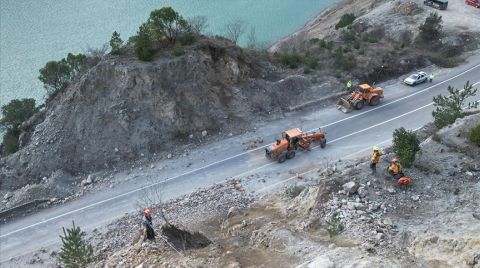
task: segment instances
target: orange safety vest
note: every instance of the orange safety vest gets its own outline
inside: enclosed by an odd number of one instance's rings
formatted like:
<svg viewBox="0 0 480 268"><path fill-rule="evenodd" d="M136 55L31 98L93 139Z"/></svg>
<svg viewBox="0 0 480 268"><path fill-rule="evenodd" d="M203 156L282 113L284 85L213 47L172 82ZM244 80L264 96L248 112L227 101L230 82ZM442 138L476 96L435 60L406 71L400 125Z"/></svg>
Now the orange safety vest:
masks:
<svg viewBox="0 0 480 268"><path fill-rule="evenodd" d="M392 163L389 168L389 172L390 171L394 174L399 174L401 172L401 168L400 164L394 164Z"/></svg>
<svg viewBox="0 0 480 268"><path fill-rule="evenodd" d="M371 163L373 163L377 164L379 161L382 154L383 153L378 152L374 152L371 158Z"/></svg>

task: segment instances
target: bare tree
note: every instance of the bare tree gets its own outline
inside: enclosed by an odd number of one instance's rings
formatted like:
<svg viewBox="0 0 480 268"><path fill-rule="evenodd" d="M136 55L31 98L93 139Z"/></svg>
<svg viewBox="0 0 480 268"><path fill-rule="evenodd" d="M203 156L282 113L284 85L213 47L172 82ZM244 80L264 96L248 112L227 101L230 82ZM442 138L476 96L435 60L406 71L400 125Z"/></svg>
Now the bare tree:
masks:
<svg viewBox="0 0 480 268"><path fill-rule="evenodd" d="M225 26L225 33L226 37L235 43L237 43L240 36L245 33L246 27L246 23L242 20L238 19L230 23Z"/></svg>
<svg viewBox="0 0 480 268"><path fill-rule="evenodd" d="M164 205L162 197L162 192L160 186L156 184L153 180L149 180L149 186L144 187L140 196L136 201L135 207L142 213L146 208L155 208L155 214L159 216L160 218L164 220L167 225L171 225L164 213Z"/></svg>
<svg viewBox="0 0 480 268"><path fill-rule="evenodd" d="M194 33L198 35L204 32L206 28L208 28L209 24L208 26L207 17L205 16L195 16L187 19L190 28Z"/></svg>
<svg viewBox="0 0 480 268"><path fill-rule="evenodd" d="M256 36L256 31L254 26L253 25L250 29L250 31L247 37L247 48L252 49L256 49L258 45L258 44Z"/></svg>

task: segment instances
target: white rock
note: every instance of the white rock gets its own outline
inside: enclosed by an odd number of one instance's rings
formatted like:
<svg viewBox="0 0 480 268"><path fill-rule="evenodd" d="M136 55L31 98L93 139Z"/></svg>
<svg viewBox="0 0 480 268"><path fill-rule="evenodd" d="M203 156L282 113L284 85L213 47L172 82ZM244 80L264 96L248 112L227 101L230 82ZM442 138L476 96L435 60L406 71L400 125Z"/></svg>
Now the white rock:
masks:
<svg viewBox="0 0 480 268"><path fill-rule="evenodd" d="M207 136L208 132L205 130L204 129L201 133L202 137L203 137Z"/></svg>
<svg viewBox="0 0 480 268"><path fill-rule="evenodd" d="M387 188L387 192L392 193L390 194L396 193L396 190L392 187L391 186Z"/></svg>
<svg viewBox="0 0 480 268"><path fill-rule="evenodd" d="M470 177L473 177L474 175L472 172L468 171L464 173L466 174L466 175Z"/></svg>
<svg viewBox="0 0 480 268"><path fill-rule="evenodd" d="M232 218L230 217L234 216L240 212L240 210L236 207L232 207L228 210L227 217L228 218Z"/></svg>
<svg viewBox="0 0 480 268"><path fill-rule="evenodd" d="M167 154L167 159L171 159L172 158L172 154L170 153Z"/></svg>
<svg viewBox="0 0 480 268"><path fill-rule="evenodd" d="M116 146L114 149L115 152L119 152L119 150Z"/></svg>
<svg viewBox="0 0 480 268"><path fill-rule="evenodd" d="M358 189L358 185L355 182L351 181L349 182L344 184L342 187L344 191L350 194L354 194L357 190Z"/></svg>
<svg viewBox="0 0 480 268"><path fill-rule="evenodd" d="M376 236L377 240L383 240L385 236L383 233L377 233Z"/></svg>
<svg viewBox="0 0 480 268"><path fill-rule="evenodd" d="M335 267L335 263L332 262L328 257L324 256L320 256L320 257L315 258L312 262L307 265L307 268L316 268L320 267L325 268L333 268Z"/></svg>
<svg viewBox="0 0 480 268"><path fill-rule="evenodd" d="M421 198L417 195L415 195L410 198L414 201L417 201Z"/></svg>
<svg viewBox="0 0 480 268"><path fill-rule="evenodd" d="M152 164L150 167L152 169L156 168L154 167L156 166Z"/></svg>
<svg viewBox="0 0 480 268"><path fill-rule="evenodd" d="M4 199L9 199L13 196L12 192L8 192L4 195Z"/></svg>
<svg viewBox="0 0 480 268"><path fill-rule="evenodd" d="M190 134L189 137L191 139L193 139L194 135L195 134Z"/></svg>

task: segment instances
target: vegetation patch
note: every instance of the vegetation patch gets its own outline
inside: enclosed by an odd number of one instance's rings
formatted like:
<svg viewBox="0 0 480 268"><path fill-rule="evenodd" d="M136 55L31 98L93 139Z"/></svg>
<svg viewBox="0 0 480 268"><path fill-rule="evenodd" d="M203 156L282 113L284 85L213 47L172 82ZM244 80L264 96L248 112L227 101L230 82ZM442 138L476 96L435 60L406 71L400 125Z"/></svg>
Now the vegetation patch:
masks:
<svg viewBox="0 0 480 268"><path fill-rule="evenodd" d="M406 167L410 167L413 163L415 159L415 155L420 149L420 142L415 133L411 131L407 131L405 128L401 127L401 128L395 130L393 134L393 150L399 159L402 165Z"/></svg>
<svg viewBox="0 0 480 268"><path fill-rule="evenodd" d="M347 14L343 14L339 21L335 26L335 28L336 30L342 28L347 27L345 26L351 25L354 21L356 17L355 16L353 13L345 13Z"/></svg>
<svg viewBox="0 0 480 268"><path fill-rule="evenodd" d="M480 147L480 124L476 126L471 130L469 137L470 141L475 144L479 147Z"/></svg>

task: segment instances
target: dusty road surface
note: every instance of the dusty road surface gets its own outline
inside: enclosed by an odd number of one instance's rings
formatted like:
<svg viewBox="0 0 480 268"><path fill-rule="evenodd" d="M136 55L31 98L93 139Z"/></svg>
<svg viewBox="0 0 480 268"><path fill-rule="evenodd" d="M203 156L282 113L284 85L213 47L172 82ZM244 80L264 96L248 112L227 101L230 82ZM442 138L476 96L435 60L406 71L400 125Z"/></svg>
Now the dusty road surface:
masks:
<svg viewBox="0 0 480 268"><path fill-rule="evenodd" d="M332 107L326 109L295 112L288 115L283 119L256 126L256 132L229 138L191 151L186 155L170 160L166 160L144 167L116 174L115 179L117 183L114 188L104 187L71 202L46 209L0 226L0 239L1 263L6 262L12 258L30 253L42 247L57 246L62 226L69 226L72 220L88 232L124 215L135 210L135 203L141 196L145 187L160 187L164 199L173 198L191 192L200 187L204 187L233 178L242 180L242 185L246 190L257 193L268 191L294 178L294 174L307 172L328 162L355 156L356 154L368 151L372 146L390 143L393 130L402 126L408 129L416 129L431 121L432 97L445 92L448 84L461 89L467 80L479 86L480 82L480 56L472 56L466 64L456 68L445 70L436 70L436 81L413 87L404 86L401 82L402 78L380 85L385 88L385 98L379 107L367 107L360 111L344 114ZM324 150L316 147L310 152L300 153L293 159L281 164L265 159L263 146L245 152L242 143L256 137L263 137L266 145L277 138L283 129L300 126L303 130L324 129L327 133L327 146Z"/></svg>

